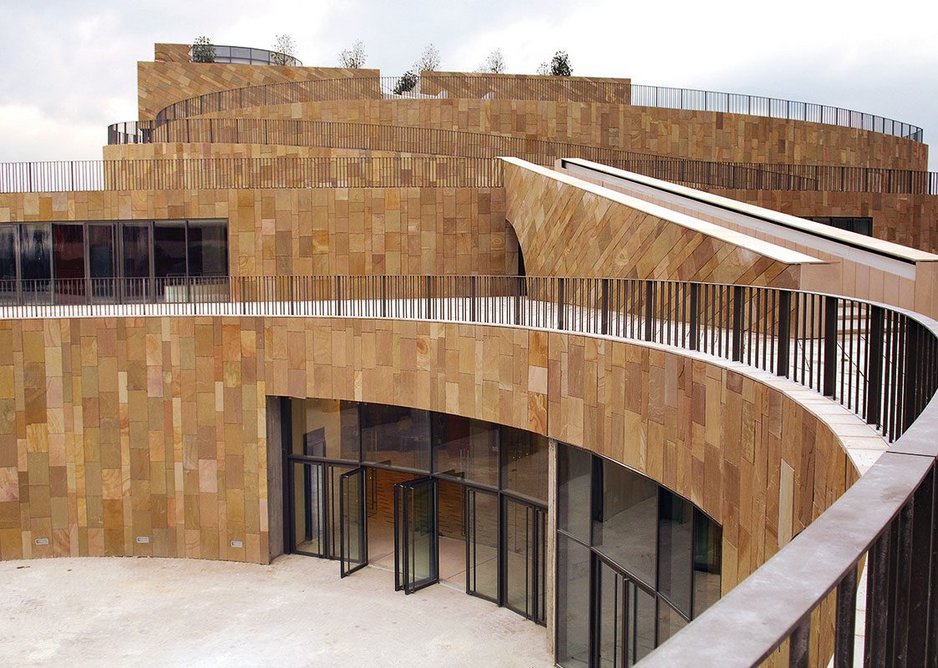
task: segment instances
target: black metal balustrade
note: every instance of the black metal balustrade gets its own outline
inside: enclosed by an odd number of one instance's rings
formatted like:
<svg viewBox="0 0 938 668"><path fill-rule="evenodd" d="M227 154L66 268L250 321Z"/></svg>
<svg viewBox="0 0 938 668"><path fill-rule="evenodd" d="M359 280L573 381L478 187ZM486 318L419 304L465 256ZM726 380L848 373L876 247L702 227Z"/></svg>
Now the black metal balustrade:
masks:
<svg viewBox="0 0 938 668"><path fill-rule="evenodd" d="M216 158L105 160L0 163L0 193L151 190L182 189L302 188L425 187L497 187L503 185L501 161L483 158L409 157L321 158L317 157L249 158Z"/></svg>
<svg viewBox="0 0 938 668"><path fill-rule="evenodd" d="M625 80L612 80L514 75L510 76L423 73L416 78L367 76L274 83L208 93L176 102L159 111L155 119L160 122L250 107L306 102L359 99L421 99L444 98L536 100L565 100L583 102L604 102L671 109L728 113L810 122L865 130L902 138L919 143L923 142L923 132L920 127L876 115L833 106L743 94L632 84Z"/></svg>
<svg viewBox="0 0 938 668"><path fill-rule="evenodd" d="M836 589L836 627L814 631L835 635L834 666L853 666L858 575L864 562L868 565L864 665L938 665L938 433L938 322L901 309L839 296L765 287L628 279L491 276L392 276L313 276L134 279L83 279L72 281L0 281L0 318L191 315L383 318L431 320L541 328L621 338L664 345L738 363L785 378L833 399L871 425L892 445L849 490L790 543L703 614L644 660L650 666L695 665L699 666L756 665L782 646L788 648L790 666L826 664L828 656L810 656L811 614Z"/></svg>

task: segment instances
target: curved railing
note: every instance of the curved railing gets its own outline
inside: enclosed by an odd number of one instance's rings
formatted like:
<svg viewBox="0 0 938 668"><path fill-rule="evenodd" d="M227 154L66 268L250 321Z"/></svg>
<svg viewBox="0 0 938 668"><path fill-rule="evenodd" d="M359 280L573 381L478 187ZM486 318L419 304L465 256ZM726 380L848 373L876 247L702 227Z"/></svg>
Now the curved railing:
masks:
<svg viewBox="0 0 938 668"><path fill-rule="evenodd" d="M300 67L303 62L292 56L276 51L257 48L214 44L203 47L213 49L214 55L213 63L238 64L269 65Z"/></svg>
<svg viewBox="0 0 938 668"><path fill-rule="evenodd" d="M154 190L179 189L304 188L469 187L497 187L503 185L502 163L497 160L483 158L411 157L320 158L289 157L277 158L207 158L67 161L22 163L0 163L0 193Z"/></svg>
<svg viewBox="0 0 938 668"><path fill-rule="evenodd" d="M729 113L817 123L859 129L902 138L921 143L924 134L920 127L880 116L833 106L743 94L632 84L627 81L561 77L424 74L414 79L399 77L362 77L283 82L213 92L175 102L159 112L155 119L160 122L250 107L304 102L357 99L418 99L447 98L541 100L565 100L587 102L603 102L672 109Z"/></svg>
<svg viewBox="0 0 938 668"><path fill-rule="evenodd" d="M711 608L645 659L646 665L752 666L787 647L790 666L826 665L827 653L811 657L812 637L827 634L829 629L811 630L812 612L836 590L836 624L832 641L835 667L854 665L858 573L865 560L868 572L864 647L866 665L936 665L938 650L938 478L934 467L938 456L938 323L904 310L838 296L762 287L645 280L484 276L331 276L327 277L226 277L191 279L89 279L76 281L0 282L0 318L24 318L138 315L272 315L423 319L545 328L638 340L698 352L772 373L830 397L875 427L892 445L859 481L786 546Z"/></svg>
<svg viewBox="0 0 938 668"><path fill-rule="evenodd" d="M321 148L381 151L476 158L517 157L542 165L552 165L556 159L581 158L653 177L694 186L747 190L779 190L923 194L938 195L938 172L850 166L719 162L675 157L545 139L533 139L489 133L404 126L322 121L271 119L218 119L195 118L167 122L143 121L116 123L108 127L108 144L115 145L166 143L220 143L307 146Z"/></svg>

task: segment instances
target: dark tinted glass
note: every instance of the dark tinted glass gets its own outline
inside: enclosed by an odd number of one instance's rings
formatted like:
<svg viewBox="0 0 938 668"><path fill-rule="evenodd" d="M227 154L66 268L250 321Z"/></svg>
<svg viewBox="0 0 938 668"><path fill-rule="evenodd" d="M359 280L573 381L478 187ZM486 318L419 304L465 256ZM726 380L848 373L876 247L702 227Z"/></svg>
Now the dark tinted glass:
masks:
<svg viewBox="0 0 938 668"><path fill-rule="evenodd" d="M599 580L598 593L599 600L593 604L597 607L596 617L599 628L599 665L604 668L619 668L622 664L625 622L624 624L625 602L625 580L604 562L596 559Z"/></svg>
<svg viewBox="0 0 938 668"><path fill-rule="evenodd" d="M567 532L585 542L589 542L590 524L590 506L592 459L589 453L571 446L563 446L558 449L558 528Z"/></svg>
<svg viewBox="0 0 938 668"><path fill-rule="evenodd" d="M498 485L498 427L489 423L447 414L434 413L432 417L433 425L434 459L435 472L494 487Z"/></svg>
<svg viewBox="0 0 938 668"><path fill-rule="evenodd" d="M659 645L663 643L676 633L687 624L686 620L675 610L670 607L665 601L659 599L658 608L658 636L657 641Z"/></svg>
<svg viewBox="0 0 938 668"><path fill-rule="evenodd" d="M430 421L428 412L411 408L371 404L361 404L361 425L364 462L383 464L429 472L430 454Z"/></svg>
<svg viewBox="0 0 938 668"><path fill-rule="evenodd" d="M503 483L505 489L545 502L547 498L548 440L544 437L521 430L502 426L501 433L501 459Z"/></svg>
<svg viewBox="0 0 938 668"><path fill-rule="evenodd" d="M631 658L631 663L636 662L648 655L655 647L656 614L655 597L632 583L628 584L629 593L627 603L629 607L628 620L629 653Z"/></svg>
<svg viewBox="0 0 938 668"><path fill-rule="evenodd" d="M15 293L16 289L15 281L16 275L15 234L17 227L10 225L0 225L0 299L11 293Z"/></svg>
<svg viewBox="0 0 938 668"><path fill-rule="evenodd" d="M692 544L692 504L662 488L659 507L658 550L658 591L669 599L673 605L687 616L691 616Z"/></svg>
<svg viewBox="0 0 938 668"><path fill-rule="evenodd" d="M721 586L722 537L722 529L703 513L695 508L694 513L694 544L693 548L694 576L694 617L700 614L719 599Z"/></svg>
<svg viewBox="0 0 938 668"><path fill-rule="evenodd" d="M601 490L597 490L596 495L601 501L601 507L597 509L593 523L593 545L628 572L653 587L655 583L656 534L658 513L657 495L659 487L655 482L619 465L601 459Z"/></svg>
<svg viewBox="0 0 938 668"><path fill-rule="evenodd" d="M51 226L47 224L26 224L20 226L20 256L21 278L25 281L48 281L51 277ZM30 286L24 286L24 289L30 289Z"/></svg>
<svg viewBox="0 0 938 668"><path fill-rule="evenodd" d="M186 276L186 231L184 222L156 222L153 229L154 241L153 251L154 265L154 276L161 278Z"/></svg>
<svg viewBox="0 0 938 668"><path fill-rule="evenodd" d="M114 228L110 225L88 225L88 255L90 274L91 278L110 278L116 276L115 266Z"/></svg>
<svg viewBox="0 0 938 668"><path fill-rule="evenodd" d="M190 220L188 232L188 247L189 259L188 270L190 276L222 276L227 274L228 253L227 246L227 225L216 223L210 223Z"/></svg>
<svg viewBox="0 0 938 668"><path fill-rule="evenodd" d="M122 225L123 256L123 275L127 278L146 278L150 276L150 231L148 226L142 225L126 225Z"/></svg>
<svg viewBox="0 0 938 668"><path fill-rule="evenodd" d="M590 549L559 533L557 539L557 572L556 576L557 598L557 617L558 621L556 657L560 666L589 666L590 564L591 554Z"/></svg>
<svg viewBox="0 0 938 668"><path fill-rule="evenodd" d="M57 280L66 281L84 278L84 230L82 225L53 224L52 228L54 273Z"/></svg>

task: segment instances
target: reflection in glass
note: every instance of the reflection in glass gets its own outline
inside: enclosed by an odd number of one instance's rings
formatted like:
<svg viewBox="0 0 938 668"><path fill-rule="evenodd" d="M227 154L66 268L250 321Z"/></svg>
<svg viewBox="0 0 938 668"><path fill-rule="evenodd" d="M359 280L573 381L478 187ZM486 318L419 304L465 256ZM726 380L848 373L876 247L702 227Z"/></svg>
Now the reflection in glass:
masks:
<svg viewBox="0 0 938 668"><path fill-rule="evenodd" d="M130 299L143 299L149 295L149 279L151 275L150 254L151 247L150 240L150 230L148 225L134 225L124 224L122 228L122 247L124 286L126 297Z"/></svg>
<svg viewBox="0 0 938 668"><path fill-rule="evenodd" d="M599 600L595 603L597 620L599 627L599 665L608 668L619 668L622 664L624 638L625 588L625 579L601 559L597 559L599 584L598 593Z"/></svg>
<svg viewBox="0 0 938 668"><path fill-rule="evenodd" d="M547 497L548 441L545 437L525 431L508 427L501 427L501 463L504 488L517 493L546 503Z"/></svg>
<svg viewBox="0 0 938 668"><path fill-rule="evenodd" d="M556 576L557 598L557 643L556 654L558 663L562 666L588 666L590 642L589 636L590 604L590 566L591 552L588 548L562 534L557 534L557 572Z"/></svg>
<svg viewBox="0 0 938 668"><path fill-rule="evenodd" d="M341 520L340 550L341 556L340 572L343 577L357 570L367 564L367 546L365 504L365 469L360 467L342 474L340 478L340 498Z"/></svg>
<svg viewBox="0 0 938 668"><path fill-rule="evenodd" d="M628 582L628 603L629 607L628 620L628 628L630 664L633 664L646 656L656 647L655 638L656 618L655 597L637 586L634 582Z"/></svg>
<svg viewBox="0 0 938 668"><path fill-rule="evenodd" d="M694 555L693 559L694 571L694 618L700 614L720 598L721 585L722 537L722 529L701 511L694 508Z"/></svg>
<svg viewBox="0 0 938 668"><path fill-rule="evenodd" d="M228 262L227 235L227 225L216 222L190 221L188 227L188 272L190 276L222 276L227 274Z"/></svg>
<svg viewBox="0 0 938 668"><path fill-rule="evenodd" d="M468 546L468 592L493 601L497 601L498 591L498 494L466 487L466 527Z"/></svg>
<svg viewBox="0 0 938 668"><path fill-rule="evenodd" d="M112 224L92 224L87 227L88 235L88 264L92 294L96 297L109 297L113 295L113 281L109 280L116 276L114 228Z"/></svg>
<svg viewBox="0 0 938 668"><path fill-rule="evenodd" d="M22 292L27 293L46 293L50 292L51 266L51 224L25 224L20 226L20 277L22 281Z"/></svg>
<svg viewBox="0 0 938 668"><path fill-rule="evenodd" d="M355 461L359 460L359 441L358 408L355 402L324 399L298 399L293 401L292 413L293 425L292 454L296 455Z"/></svg>
<svg viewBox="0 0 938 668"><path fill-rule="evenodd" d="M294 463L292 468L293 505L293 552L321 557L329 556L327 549L327 502L325 472L326 464Z"/></svg>
<svg viewBox="0 0 938 668"><path fill-rule="evenodd" d="M66 301L83 296L85 292L84 235L84 229L82 225L72 224L52 224L52 233L53 268L57 301Z"/></svg>
<svg viewBox="0 0 938 668"><path fill-rule="evenodd" d="M659 506L658 553L658 591L665 596L682 612L687 616L691 616L692 504L662 488Z"/></svg>
<svg viewBox="0 0 938 668"><path fill-rule="evenodd" d="M186 233L185 222L155 222L153 228L153 244L154 276L158 278L183 277L187 275L186 262Z"/></svg>
<svg viewBox="0 0 938 668"><path fill-rule="evenodd" d="M672 608L664 601L659 599L658 610L658 636L657 641L659 645L663 643L685 626L687 622L677 611Z"/></svg>
<svg viewBox="0 0 938 668"><path fill-rule="evenodd" d="M16 263L15 232L17 228L11 225L0 225L0 300L4 300L16 294Z"/></svg>
<svg viewBox="0 0 938 668"><path fill-rule="evenodd" d="M429 471L430 457L430 419L427 411L402 407L373 404L362 404L360 413L363 455L365 462L381 464L422 471Z"/></svg>
<svg viewBox="0 0 938 668"><path fill-rule="evenodd" d="M655 583L656 532L658 512L657 502L658 484L622 466L606 460L601 460L601 479L602 507L594 510L593 534L593 545L614 562L652 587Z"/></svg>
<svg viewBox="0 0 938 668"><path fill-rule="evenodd" d="M433 413L433 437L435 472L494 487L498 485L498 427L492 424L459 416L437 413Z"/></svg>
<svg viewBox="0 0 938 668"><path fill-rule="evenodd" d="M590 508L592 457L588 452L569 446L558 449L558 528L585 542L589 543L590 523Z"/></svg>

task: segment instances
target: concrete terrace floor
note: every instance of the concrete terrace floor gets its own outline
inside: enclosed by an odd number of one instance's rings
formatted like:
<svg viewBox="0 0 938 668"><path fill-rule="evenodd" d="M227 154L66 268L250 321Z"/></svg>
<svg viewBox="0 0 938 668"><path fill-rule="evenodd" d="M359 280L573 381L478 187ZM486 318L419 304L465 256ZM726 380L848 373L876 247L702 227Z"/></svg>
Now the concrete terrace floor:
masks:
<svg viewBox="0 0 938 668"><path fill-rule="evenodd" d="M337 562L293 555L281 557L269 566L181 559L135 558L67 558L0 562L0 666L62 665L73 666L131 665L160 666L548 666L553 664L546 643L546 630L512 612L439 584L408 596L393 590L393 573L370 567L340 580Z"/></svg>

